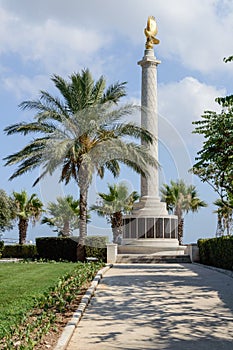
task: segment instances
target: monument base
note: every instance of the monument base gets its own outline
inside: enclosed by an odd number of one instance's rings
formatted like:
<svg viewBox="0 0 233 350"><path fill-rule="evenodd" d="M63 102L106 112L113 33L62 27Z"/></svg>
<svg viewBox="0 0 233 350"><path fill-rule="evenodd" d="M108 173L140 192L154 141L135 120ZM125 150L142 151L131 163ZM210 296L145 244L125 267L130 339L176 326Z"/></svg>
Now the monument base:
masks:
<svg viewBox="0 0 233 350"><path fill-rule="evenodd" d="M179 246L178 237L178 220L176 215L143 216L143 212L146 212L145 208L138 210L138 215L125 215L123 219L123 231L122 244L118 246L118 254L146 254L169 255L176 254L174 255L184 254L184 246Z"/></svg>

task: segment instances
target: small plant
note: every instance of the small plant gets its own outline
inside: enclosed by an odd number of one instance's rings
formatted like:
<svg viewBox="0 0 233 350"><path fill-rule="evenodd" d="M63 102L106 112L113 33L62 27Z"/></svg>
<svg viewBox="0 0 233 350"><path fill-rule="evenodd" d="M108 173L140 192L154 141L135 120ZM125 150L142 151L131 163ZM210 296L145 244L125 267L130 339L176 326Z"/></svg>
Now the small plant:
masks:
<svg viewBox="0 0 233 350"><path fill-rule="evenodd" d="M11 328L4 338L0 339L0 348L3 350L11 350L15 349L22 350L32 350L41 340L44 335L48 333L49 329L53 327L59 314L64 313L70 306L73 300L78 297L82 288L93 279L96 273L103 264L99 263L87 263L89 264L78 263L76 268L73 273L68 273L59 279L56 285L55 285L39 297L35 298L33 307L27 314L22 316L21 320L18 324Z"/></svg>

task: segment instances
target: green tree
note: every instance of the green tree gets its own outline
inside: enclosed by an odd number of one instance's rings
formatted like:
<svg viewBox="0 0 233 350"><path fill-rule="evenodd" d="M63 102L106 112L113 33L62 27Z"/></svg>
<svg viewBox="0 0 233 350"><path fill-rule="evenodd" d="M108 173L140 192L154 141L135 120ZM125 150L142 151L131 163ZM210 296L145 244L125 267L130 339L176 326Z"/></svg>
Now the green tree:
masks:
<svg viewBox="0 0 233 350"><path fill-rule="evenodd" d="M5 230L9 230L13 228L12 222L14 215L14 207L13 203L11 199L6 193L5 191L1 189L0 192L0 232L4 232Z"/></svg>
<svg viewBox="0 0 233 350"><path fill-rule="evenodd" d="M129 194L127 186L123 183L119 183L121 184L108 185L109 193L97 193L101 199L101 203L97 205L92 205L91 209L96 211L99 216L105 216L110 224L111 222L111 226L113 234L113 242L117 244L118 238L122 236L123 214L130 213L133 207L133 204L139 197L138 193L135 191Z"/></svg>
<svg viewBox="0 0 233 350"><path fill-rule="evenodd" d="M224 202L220 199L217 199L214 203L215 206L217 206L217 209L214 211L213 212L217 214L218 217L217 224L216 236L219 236L224 235L225 231L227 235L230 235L231 231L232 223L232 218L233 210L229 203Z"/></svg>
<svg viewBox="0 0 233 350"><path fill-rule="evenodd" d="M193 133L203 135L205 139L201 150L197 153L196 162L191 170L195 174L204 182L208 183L219 195L221 200L227 204L233 196L233 161L232 163L233 155L233 95L216 98L216 102L221 106L221 112L219 113L212 111L205 111L200 121L192 122L196 126ZM225 62L232 61L232 56L224 59Z"/></svg>
<svg viewBox="0 0 233 350"><path fill-rule="evenodd" d="M74 230L79 228L79 200L75 200L72 195L69 195L65 197L57 197L56 202L49 202L47 206L47 211L49 215L42 218L42 224L48 224L49 226L56 227L55 232L64 237L71 235Z"/></svg>
<svg viewBox="0 0 233 350"><path fill-rule="evenodd" d="M144 176L147 176L147 165L157 166L156 160L149 155L147 146L138 144L127 138L128 136L140 139L145 143L153 143L153 137L150 132L133 123L119 122L122 117L131 114L135 111L135 106L126 105L116 108L115 105L125 93L125 83L118 83L105 90L105 81L103 76L95 83L88 69L83 71L79 74L73 74L68 81L56 75L51 78L62 98L54 97L47 92L41 91L40 99L35 101L25 101L20 105L22 109L32 109L37 111L34 117L35 121L31 123L21 123L8 126L4 131L9 135L19 133L26 135L30 133L38 133L43 135L35 138L20 151L6 157L6 165L19 164L18 168L9 179L12 179L42 165L43 170L41 174L36 180L34 185L47 174L53 174L57 168L60 172L60 180L68 184L72 177L79 186L80 194L80 244L83 244L86 234L87 208L87 201L88 189L92 179L92 175L96 171L99 176L103 177L106 168L115 176L119 175L120 167L119 163L125 164Z"/></svg>
<svg viewBox="0 0 233 350"><path fill-rule="evenodd" d="M171 180L170 185L164 184L161 190L162 197L162 201L166 202L167 206L167 210L172 214L177 215L178 219L178 236L179 244L182 245L183 235L184 218L184 214L186 214L190 211L192 212L196 212L202 207L206 207L207 205L205 202L199 199L195 185L186 185L183 180L177 180L176 182Z"/></svg>
<svg viewBox="0 0 233 350"><path fill-rule="evenodd" d="M43 211L43 204L37 196L36 194L33 194L29 197L26 191L24 190L20 192L13 192L13 196L12 199L14 203L15 207L15 218L18 222L19 238L19 244L25 244L26 242L27 231L29 222L30 222L34 225L40 218Z"/></svg>

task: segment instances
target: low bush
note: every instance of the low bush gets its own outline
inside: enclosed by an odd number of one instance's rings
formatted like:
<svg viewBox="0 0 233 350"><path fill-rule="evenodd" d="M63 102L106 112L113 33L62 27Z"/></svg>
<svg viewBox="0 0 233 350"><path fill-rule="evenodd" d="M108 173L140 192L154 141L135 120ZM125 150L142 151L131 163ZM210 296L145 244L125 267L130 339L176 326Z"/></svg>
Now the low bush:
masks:
<svg viewBox="0 0 233 350"><path fill-rule="evenodd" d="M15 244L13 245L5 245L2 254L2 258L14 258L31 259L35 259L38 257L37 250L35 245L23 245Z"/></svg>
<svg viewBox="0 0 233 350"><path fill-rule="evenodd" d="M36 245L39 257L39 258L43 259L59 261L63 260L72 261L84 261L88 257L94 257L106 263L107 256L106 243L108 242L108 238L104 236L89 236L85 238L85 246L81 247L79 244L79 237L73 236L71 237L45 237L36 239Z"/></svg>
<svg viewBox="0 0 233 350"><path fill-rule="evenodd" d="M206 239L199 239L198 242L199 252L200 258L200 262L204 264L221 268L231 270L233 270L233 236L223 236L218 238Z"/></svg>
<svg viewBox="0 0 233 350"><path fill-rule="evenodd" d="M4 241L0 241L0 258L1 258L4 247Z"/></svg>
<svg viewBox="0 0 233 350"><path fill-rule="evenodd" d="M108 261L107 260L107 250L106 245L108 242L108 237L104 236L87 236L85 239L85 258L92 257L94 257L104 262Z"/></svg>
<svg viewBox="0 0 233 350"><path fill-rule="evenodd" d="M39 257L39 258L58 261L63 260L72 261L74 262L78 260L83 261L84 259L80 251L79 241L79 237L71 236L73 237L44 237L36 238L36 245Z"/></svg>

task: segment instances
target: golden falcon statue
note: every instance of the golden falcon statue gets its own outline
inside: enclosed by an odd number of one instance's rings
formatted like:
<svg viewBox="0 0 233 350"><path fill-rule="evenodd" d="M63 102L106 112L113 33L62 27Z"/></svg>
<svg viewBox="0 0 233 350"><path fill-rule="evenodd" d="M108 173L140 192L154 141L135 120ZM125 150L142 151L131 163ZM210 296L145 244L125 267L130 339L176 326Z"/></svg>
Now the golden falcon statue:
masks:
<svg viewBox="0 0 233 350"><path fill-rule="evenodd" d="M155 20L154 16L149 16L147 22L147 26L144 30L145 35L147 39L145 46L146 46L146 49L153 49L153 45L155 44L159 44L160 41L155 37L158 31L157 25Z"/></svg>

